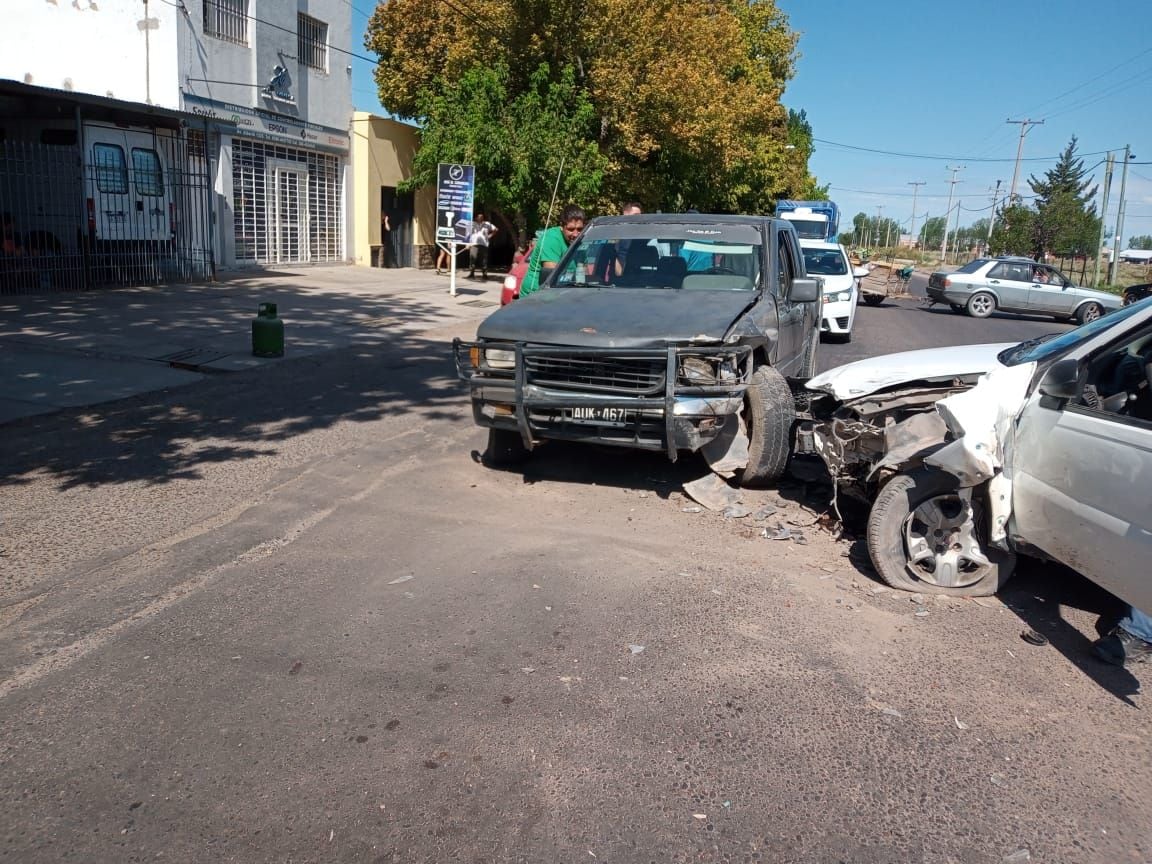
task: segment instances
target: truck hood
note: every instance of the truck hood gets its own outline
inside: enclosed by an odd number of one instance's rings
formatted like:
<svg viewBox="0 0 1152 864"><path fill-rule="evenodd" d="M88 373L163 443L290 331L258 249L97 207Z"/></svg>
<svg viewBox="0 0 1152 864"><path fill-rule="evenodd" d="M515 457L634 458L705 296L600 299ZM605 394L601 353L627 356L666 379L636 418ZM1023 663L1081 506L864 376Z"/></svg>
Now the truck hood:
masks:
<svg viewBox="0 0 1152 864"><path fill-rule="evenodd" d="M746 292L718 291L573 287L560 289L550 288L522 298L495 312L479 325L477 337L486 340L583 347L623 348L630 349L661 347L671 344L720 343L741 312L761 295Z"/></svg>
<svg viewBox="0 0 1152 864"><path fill-rule="evenodd" d="M881 356L853 362L819 374L807 383L807 388L831 394L841 401L867 395L895 386L916 381L947 380L956 377L984 374L999 366L997 355L1018 343L999 343L926 349Z"/></svg>

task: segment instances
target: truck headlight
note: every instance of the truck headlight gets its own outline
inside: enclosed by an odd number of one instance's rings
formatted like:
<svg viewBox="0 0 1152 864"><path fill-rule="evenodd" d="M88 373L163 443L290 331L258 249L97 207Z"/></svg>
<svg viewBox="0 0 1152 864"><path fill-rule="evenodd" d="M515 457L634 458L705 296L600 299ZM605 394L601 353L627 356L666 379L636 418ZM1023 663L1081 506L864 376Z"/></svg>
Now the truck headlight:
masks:
<svg viewBox="0 0 1152 864"><path fill-rule="evenodd" d="M484 351L484 359L487 366L494 369L515 369L515 352L509 349L491 348L486 348Z"/></svg>

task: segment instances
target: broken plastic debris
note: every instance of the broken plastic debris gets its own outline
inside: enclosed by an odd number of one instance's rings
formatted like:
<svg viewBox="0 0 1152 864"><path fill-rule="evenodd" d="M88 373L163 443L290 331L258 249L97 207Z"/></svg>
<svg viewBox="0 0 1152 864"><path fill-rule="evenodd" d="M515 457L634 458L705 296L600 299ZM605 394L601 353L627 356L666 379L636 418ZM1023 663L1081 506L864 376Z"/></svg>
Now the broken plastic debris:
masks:
<svg viewBox="0 0 1152 864"><path fill-rule="evenodd" d="M926 610L920 609L922 610L917 610L914 614L915 618L916 617L922 618L930 616L930 612Z"/></svg>
<svg viewBox="0 0 1152 864"><path fill-rule="evenodd" d="M752 517L756 521L763 521L767 519L777 512L777 508L770 505L765 505L757 510Z"/></svg>
<svg viewBox="0 0 1152 864"><path fill-rule="evenodd" d="M396 578L386 584L393 585L400 584L411 580L414 578L412 574L406 574Z"/></svg>
<svg viewBox="0 0 1152 864"><path fill-rule="evenodd" d="M633 644L629 644L628 647L632 655L636 655L642 653L645 649L644 645Z"/></svg>
<svg viewBox="0 0 1152 864"><path fill-rule="evenodd" d="M969 729L969 725L961 721L954 714L954 722L957 728L962 731Z"/></svg>
<svg viewBox="0 0 1152 864"><path fill-rule="evenodd" d="M1037 646L1043 646L1048 644L1048 639L1043 634L1031 629L1027 629L1021 632L1021 638L1030 644Z"/></svg>
<svg viewBox="0 0 1152 864"><path fill-rule="evenodd" d="M766 528L761 532L761 536L771 540L789 540L792 536L790 529L785 526L778 525L773 528Z"/></svg>
<svg viewBox="0 0 1152 864"><path fill-rule="evenodd" d="M694 813L692 818L699 820L707 820L707 815L703 813Z"/></svg>
<svg viewBox="0 0 1152 864"><path fill-rule="evenodd" d="M726 518L744 518L750 515L751 511L739 503L729 505L722 510L722 515Z"/></svg>
<svg viewBox="0 0 1152 864"><path fill-rule="evenodd" d="M742 418L738 415L730 415L724 423L717 436L703 446L700 451L711 468L717 475L727 478L734 476L735 471L746 468L749 461L749 441Z"/></svg>
<svg viewBox="0 0 1152 864"><path fill-rule="evenodd" d="M702 512L702 508L698 506L688 506L681 508L681 512L688 513L698 513Z"/></svg>
<svg viewBox="0 0 1152 864"><path fill-rule="evenodd" d="M1022 848L1006 856L1002 860L1007 864L1021 864L1025 862L1031 861L1030 851L1026 848Z"/></svg>
<svg viewBox="0 0 1152 864"><path fill-rule="evenodd" d="M710 510L721 511L726 507L739 502L739 492L733 488L722 478L714 474L710 474L697 480L684 484L683 490L695 501Z"/></svg>
<svg viewBox="0 0 1152 864"><path fill-rule="evenodd" d="M521 667L521 671L527 674L531 674L536 671L534 667Z"/></svg>
<svg viewBox="0 0 1152 864"><path fill-rule="evenodd" d="M995 785L1000 786L1004 786L1006 783L1006 779L1004 775L997 773L993 773L990 777L990 781ZM1027 860L1026 858L1021 860Z"/></svg>
<svg viewBox="0 0 1152 864"><path fill-rule="evenodd" d="M894 709L890 708L882 708L881 713L898 718L903 718L903 715L898 711Z"/></svg>

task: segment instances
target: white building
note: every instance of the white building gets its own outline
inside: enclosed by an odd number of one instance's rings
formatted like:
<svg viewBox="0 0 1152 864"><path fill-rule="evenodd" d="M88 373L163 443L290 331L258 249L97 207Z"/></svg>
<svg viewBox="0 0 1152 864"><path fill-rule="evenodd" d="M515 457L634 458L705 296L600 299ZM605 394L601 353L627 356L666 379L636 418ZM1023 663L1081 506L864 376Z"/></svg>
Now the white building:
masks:
<svg viewBox="0 0 1152 864"><path fill-rule="evenodd" d="M351 117L351 6L344 0L80 0L72 2L22 2L0 33L0 79L195 114L204 120L184 122L187 129L202 131L214 197L212 234L215 262L224 267L280 263L341 261L348 260L349 128Z"/></svg>

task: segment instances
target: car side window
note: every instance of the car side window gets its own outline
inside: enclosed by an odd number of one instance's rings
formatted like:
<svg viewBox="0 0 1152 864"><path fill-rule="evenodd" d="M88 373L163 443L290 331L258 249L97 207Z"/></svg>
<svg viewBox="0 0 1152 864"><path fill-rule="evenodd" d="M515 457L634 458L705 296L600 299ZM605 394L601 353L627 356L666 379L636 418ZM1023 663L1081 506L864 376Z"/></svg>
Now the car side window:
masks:
<svg viewBox="0 0 1152 864"><path fill-rule="evenodd" d="M790 295L792 281L797 271L796 265L793 258L792 247L789 237L785 232L779 232L777 244L778 272L778 280L780 296L785 297Z"/></svg>
<svg viewBox="0 0 1152 864"><path fill-rule="evenodd" d="M1008 274L1008 265L1003 263L999 263L990 270L988 274L988 279L1007 279L1011 277Z"/></svg>
<svg viewBox="0 0 1152 864"><path fill-rule="evenodd" d="M1087 378L1078 402L1078 407L1091 412L1109 415L1110 419L1137 421L1140 426L1152 426L1152 330L1146 330L1138 335L1093 357L1088 364Z"/></svg>

